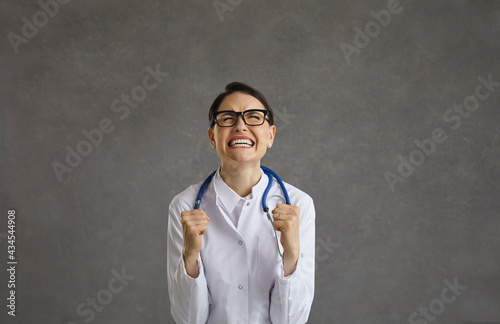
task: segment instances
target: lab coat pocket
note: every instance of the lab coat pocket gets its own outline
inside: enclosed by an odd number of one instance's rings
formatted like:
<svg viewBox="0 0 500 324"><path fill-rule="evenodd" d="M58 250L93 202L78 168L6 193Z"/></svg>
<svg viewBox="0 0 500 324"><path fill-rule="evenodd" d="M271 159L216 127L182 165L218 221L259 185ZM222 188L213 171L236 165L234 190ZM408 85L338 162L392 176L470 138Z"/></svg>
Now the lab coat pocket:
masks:
<svg viewBox="0 0 500 324"><path fill-rule="evenodd" d="M279 262L279 255L277 251L276 244L276 239L274 235L263 235L258 237L258 243L257 266L257 279L259 283L263 288L267 289L271 289L275 276Z"/></svg>

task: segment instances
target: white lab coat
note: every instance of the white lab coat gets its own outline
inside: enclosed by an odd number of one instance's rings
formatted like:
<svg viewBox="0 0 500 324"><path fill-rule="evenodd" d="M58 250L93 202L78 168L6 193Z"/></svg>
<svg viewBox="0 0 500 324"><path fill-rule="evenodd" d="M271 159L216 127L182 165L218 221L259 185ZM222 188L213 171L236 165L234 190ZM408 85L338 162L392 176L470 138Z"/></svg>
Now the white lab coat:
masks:
<svg viewBox="0 0 500 324"><path fill-rule="evenodd" d="M202 237L202 248L198 262L200 273L196 279L187 275L182 257L183 239L180 215L182 211L192 210L201 184L192 185L175 197L169 207L167 242L167 268L168 286L172 315L177 323L210 324L268 323L283 324L305 323L308 318L314 294L315 236L315 212L312 198L302 191L284 182L292 204L300 207L300 248L301 252L296 269L290 276L284 277L282 261L278 253L272 226L262 209L261 201L263 193L268 183L268 177L261 171L261 179L252 189L252 198L243 206L237 227L221 207L221 202L212 180L205 190L200 206L210 219L207 225L207 231ZM275 179L268 195L267 204L271 212L277 204L284 201L282 191L278 183Z"/></svg>

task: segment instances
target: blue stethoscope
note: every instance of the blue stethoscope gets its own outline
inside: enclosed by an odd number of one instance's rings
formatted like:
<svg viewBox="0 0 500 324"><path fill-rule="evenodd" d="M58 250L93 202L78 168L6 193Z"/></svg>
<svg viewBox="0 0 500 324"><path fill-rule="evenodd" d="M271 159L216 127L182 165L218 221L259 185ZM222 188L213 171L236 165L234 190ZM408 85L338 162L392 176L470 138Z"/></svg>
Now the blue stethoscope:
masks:
<svg viewBox="0 0 500 324"><path fill-rule="evenodd" d="M267 175L269 179L268 184L263 194L262 199L262 207L272 225L273 219L269 213L269 209L266 202L268 194L272 185L273 181L273 175L278 182L283 192L285 199L286 204L290 205L290 201L289 196L284 184L278 175L272 170L266 167L262 166L260 167L266 175ZM202 197L205 190L211 180L215 174L217 170L209 175L203 183L198 193L195 203L194 209L199 209ZM277 247L280 256L283 257L283 255L279 247L278 239L276 231L273 226L273 230L275 235Z"/></svg>

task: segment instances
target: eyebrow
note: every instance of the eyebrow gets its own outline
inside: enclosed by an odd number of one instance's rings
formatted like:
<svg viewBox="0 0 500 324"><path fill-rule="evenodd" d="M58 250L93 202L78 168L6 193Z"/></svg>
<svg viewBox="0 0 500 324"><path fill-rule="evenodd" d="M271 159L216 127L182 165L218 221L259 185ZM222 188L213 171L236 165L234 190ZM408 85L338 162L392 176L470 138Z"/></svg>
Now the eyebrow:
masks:
<svg viewBox="0 0 500 324"><path fill-rule="evenodd" d="M255 110L268 110L264 107L260 108L249 108L242 111ZM241 112L239 111L238 111L230 109L222 109L215 112L216 113L224 111L228 111Z"/></svg>

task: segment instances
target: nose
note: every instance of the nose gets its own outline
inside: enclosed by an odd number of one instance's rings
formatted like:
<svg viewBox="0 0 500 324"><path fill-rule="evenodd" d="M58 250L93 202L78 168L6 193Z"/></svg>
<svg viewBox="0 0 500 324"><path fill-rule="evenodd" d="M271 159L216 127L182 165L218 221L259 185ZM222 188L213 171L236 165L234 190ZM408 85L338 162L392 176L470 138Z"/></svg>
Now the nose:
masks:
<svg viewBox="0 0 500 324"><path fill-rule="evenodd" d="M236 124L234 125L235 129L240 130L247 129L247 126L243 119L243 116L238 114Z"/></svg>

